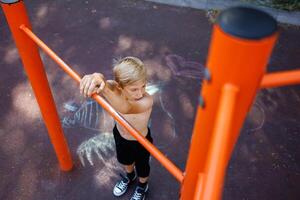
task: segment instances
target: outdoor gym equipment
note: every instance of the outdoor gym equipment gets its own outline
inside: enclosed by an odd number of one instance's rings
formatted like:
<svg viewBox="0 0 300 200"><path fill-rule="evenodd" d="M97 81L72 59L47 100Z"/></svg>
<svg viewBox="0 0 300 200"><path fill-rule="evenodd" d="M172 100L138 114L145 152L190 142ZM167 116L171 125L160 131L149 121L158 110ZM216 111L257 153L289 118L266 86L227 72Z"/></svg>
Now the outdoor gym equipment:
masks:
<svg viewBox="0 0 300 200"><path fill-rule="evenodd" d="M273 73L265 75L266 67L273 48L278 36L277 23L272 17L262 11L246 7L234 7L223 11L219 16L213 30L206 69L205 77L200 95L191 143L185 171L183 172L177 167L154 146L149 142L100 96L95 94L92 97L144 146L181 184L180 199L185 200L196 199L213 200L221 198L226 168L244 120L258 90L262 88L295 84L300 82L300 70ZM73 163L63 133L50 89L38 50L38 46L47 53L60 67L76 81L80 83L81 77L75 72L33 33L23 1L15 0L2 0L1 5L15 41L26 72L30 81L45 122L61 168L64 172L72 169Z"/></svg>

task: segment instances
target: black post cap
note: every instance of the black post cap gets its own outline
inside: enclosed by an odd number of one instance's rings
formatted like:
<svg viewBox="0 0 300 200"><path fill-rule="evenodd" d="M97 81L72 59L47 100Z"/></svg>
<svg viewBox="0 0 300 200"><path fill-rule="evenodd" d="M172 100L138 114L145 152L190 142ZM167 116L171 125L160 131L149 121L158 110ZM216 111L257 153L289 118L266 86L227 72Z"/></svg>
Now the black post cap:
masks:
<svg viewBox="0 0 300 200"><path fill-rule="evenodd" d="M232 7L221 12L217 19L217 22L223 31L231 35L242 38L247 39L259 39L264 38L271 35L278 30L277 22L273 17L266 13L260 10L254 8L248 7Z"/></svg>
<svg viewBox="0 0 300 200"><path fill-rule="evenodd" d="M1 3L6 4L13 4L18 2L22 0L0 0Z"/></svg>

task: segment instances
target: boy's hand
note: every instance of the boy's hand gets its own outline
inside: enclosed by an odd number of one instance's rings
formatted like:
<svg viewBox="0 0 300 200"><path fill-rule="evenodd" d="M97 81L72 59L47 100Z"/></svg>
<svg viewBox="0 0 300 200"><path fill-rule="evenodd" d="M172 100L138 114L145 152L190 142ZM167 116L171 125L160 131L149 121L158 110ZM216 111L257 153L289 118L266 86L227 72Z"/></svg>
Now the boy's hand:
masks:
<svg viewBox="0 0 300 200"><path fill-rule="evenodd" d="M80 93L84 95L86 97L92 97L90 96L94 93L99 93L104 89L105 85L105 81L104 76L100 73L92 73L94 74L86 75L84 76L80 82Z"/></svg>

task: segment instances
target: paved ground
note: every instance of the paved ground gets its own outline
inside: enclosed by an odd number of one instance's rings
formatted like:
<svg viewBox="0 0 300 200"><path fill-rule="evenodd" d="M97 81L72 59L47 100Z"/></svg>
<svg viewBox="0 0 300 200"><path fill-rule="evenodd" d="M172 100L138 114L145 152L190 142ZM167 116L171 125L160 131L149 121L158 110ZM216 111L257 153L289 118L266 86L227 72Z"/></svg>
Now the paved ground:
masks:
<svg viewBox="0 0 300 200"><path fill-rule="evenodd" d="M197 98L201 85L202 70L206 59L212 25L208 20L205 12L193 9L175 7L140 1L69 1L41 1L34 0L26 2L35 33L40 37L80 74L102 71L107 77L111 77L111 63L114 58L127 55L139 56L148 65L151 85L149 89L156 99L151 122L154 140L159 149L171 159L179 167L184 170L194 118ZM66 75L46 56L42 54L48 76L75 164L74 170L70 173L59 172L56 158L29 84L19 59L18 54L1 11L0 18L0 64L2 71L0 75L0 199L11 200L33 200L43 199L48 200L117 199L112 196L111 190L121 171L116 162L114 155L114 146L111 135L112 119L93 101L80 97L77 84ZM300 199L299 185L300 181L300 152L298 147L300 142L300 126L299 122L300 112L300 86L292 86L263 90L259 93L245 124L229 165L223 196L224 200L285 199ZM300 27L284 25L281 29L281 34L270 62L269 71L289 69L300 67L300 40ZM158 162L152 159L152 168L149 199L162 200L178 199L179 184ZM118 199L128 199L134 189L130 189L126 196Z"/></svg>

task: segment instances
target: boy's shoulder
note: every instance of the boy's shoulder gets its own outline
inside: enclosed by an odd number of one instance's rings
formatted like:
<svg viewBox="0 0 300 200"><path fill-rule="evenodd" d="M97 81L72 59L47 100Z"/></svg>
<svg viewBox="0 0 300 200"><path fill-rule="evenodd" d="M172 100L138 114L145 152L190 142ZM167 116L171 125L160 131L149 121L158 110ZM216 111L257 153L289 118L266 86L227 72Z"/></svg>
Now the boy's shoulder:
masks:
<svg viewBox="0 0 300 200"><path fill-rule="evenodd" d="M141 99L132 103L132 108L131 112L134 113L140 113L148 111L152 109L153 104L154 100L153 102L153 97L147 93L145 93L145 96Z"/></svg>
<svg viewBox="0 0 300 200"><path fill-rule="evenodd" d="M151 108L152 108L153 104L153 97L149 94L146 92L144 97L140 100L140 103L144 105L143 106L147 107L148 109Z"/></svg>
<svg viewBox="0 0 300 200"><path fill-rule="evenodd" d="M117 87L118 84L117 83L115 80L107 80L106 83L109 89L113 91L115 91Z"/></svg>

